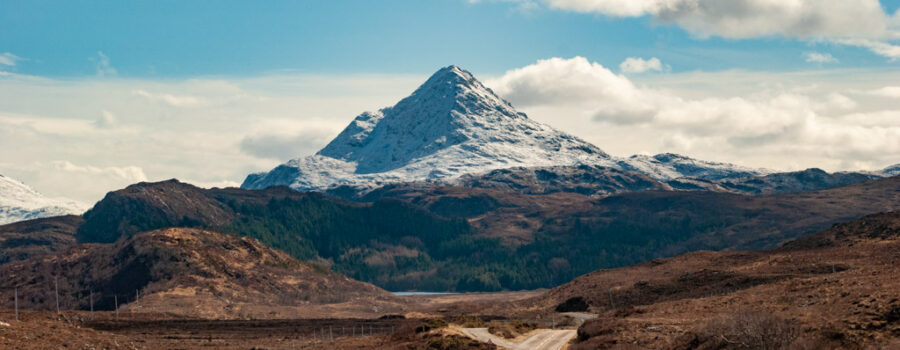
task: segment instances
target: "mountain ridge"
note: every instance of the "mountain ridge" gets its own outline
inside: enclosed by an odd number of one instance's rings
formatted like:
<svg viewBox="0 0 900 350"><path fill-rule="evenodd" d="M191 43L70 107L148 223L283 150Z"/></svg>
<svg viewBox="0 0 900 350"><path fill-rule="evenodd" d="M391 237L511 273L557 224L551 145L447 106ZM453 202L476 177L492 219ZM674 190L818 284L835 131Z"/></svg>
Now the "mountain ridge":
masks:
<svg viewBox="0 0 900 350"><path fill-rule="evenodd" d="M439 70L409 96L394 105L375 112L365 112L355 118L340 134L314 155L291 160L269 171L248 175L241 188L257 189L278 185L285 185L300 191L323 191L342 186L356 187L363 192L392 183L423 181L446 183L463 175L484 174L493 170L518 167L601 166L640 173L662 181L688 176L712 180L768 174L768 170L743 167L730 164L703 161L669 153L652 156L613 157L591 143L529 118L480 82L469 72L456 66L449 66Z"/></svg>

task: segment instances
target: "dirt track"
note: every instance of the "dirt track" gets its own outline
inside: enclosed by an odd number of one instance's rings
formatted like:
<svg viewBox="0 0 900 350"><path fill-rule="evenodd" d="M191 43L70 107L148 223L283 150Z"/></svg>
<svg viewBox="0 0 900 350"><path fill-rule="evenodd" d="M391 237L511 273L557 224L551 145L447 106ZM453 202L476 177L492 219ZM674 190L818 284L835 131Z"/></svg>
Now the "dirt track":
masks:
<svg viewBox="0 0 900 350"><path fill-rule="evenodd" d="M487 328L463 328L459 330L467 336L476 340L487 343L489 342L499 347L514 350L557 350L561 349L577 334L575 330L553 330L543 329L532 332L530 336L520 341L513 341L502 338L490 333Z"/></svg>

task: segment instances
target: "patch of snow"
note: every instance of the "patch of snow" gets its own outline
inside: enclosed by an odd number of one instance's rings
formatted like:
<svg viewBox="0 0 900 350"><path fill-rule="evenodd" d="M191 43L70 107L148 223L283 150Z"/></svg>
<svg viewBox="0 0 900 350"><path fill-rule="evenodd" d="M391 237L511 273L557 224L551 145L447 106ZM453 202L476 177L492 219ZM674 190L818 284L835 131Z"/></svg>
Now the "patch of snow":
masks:
<svg viewBox="0 0 900 350"><path fill-rule="evenodd" d="M900 164L895 164L884 169L880 172L882 173L889 176L893 176L900 175Z"/></svg>
<svg viewBox="0 0 900 350"><path fill-rule="evenodd" d="M20 221L46 217L74 214L79 215L88 209L88 206L80 202L64 199L48 198L37 192L23 183L0 174L0 225Z"/></svg>

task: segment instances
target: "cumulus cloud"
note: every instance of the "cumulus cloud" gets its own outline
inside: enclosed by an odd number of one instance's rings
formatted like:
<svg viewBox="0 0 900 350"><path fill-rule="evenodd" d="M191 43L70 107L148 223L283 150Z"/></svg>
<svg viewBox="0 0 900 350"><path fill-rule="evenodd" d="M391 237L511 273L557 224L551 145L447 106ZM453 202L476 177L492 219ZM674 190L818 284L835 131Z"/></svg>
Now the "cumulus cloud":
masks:
<svg viewBox="0 0 900 350"><path fill-rule="evenodd" d="M809 52L804 54L805 61L811 63L817 63L821 64L826 63L836 63L839 61L829 53Z"/></svg>
<svg viewBox="0 0 900 350"><path fill-rule="evenodd" d="M684 97L676 91L642 86L598 64L581 57L568 59L553 58L511 71L488 82L489 86L531 115L550 123L572 127L579 135L597 143L602 148L621 149L623 144L635 147L631 152L650 149L657 152L674 151L705 158L780 169L807 166L842 169L849 166L877 167L900 160L900 108L874 105L860 106L858 102L837 91L809 91L803 89L771 88L738 95L709 94L702 97ZM577 116L598 122L595 127L579 122L567 121L564 115ZM800 159L805 164L794 164Z"/></svg>
<svg viewBox="0 0 900 350"><path fill-rule="evenodd" d="M16 66L17 62L21 60L21 58L11 53L7 52L0 54L0 65L11 67Z"/></svg>
<svg viewBox="0 0 900 350"><path fill-rule="evenodd" d="M663 23L675 24L698 36L705 37L714 35L729 38L749 38L773 35L779 35L796 38L843 37L881 37L887 31L890 19L877 0L846 1L840 0L793 0L789 1L747 0L722 1L718 0L635 0L629 1L607 0L544 0L552 8L582 12L589 12L621 17L652 16Z"/></svg>
<svg viewBox="0 0 900 350"><path fill-rule="evenodd" d="M647 60L637 57L629 57L618 66L623 73L643 73L649 71L663 71L663 66L659 58L653 57Z"/></svg>
<svg viewBox="0 0 900 350"><path fill-rule="evenodd" d="M878 0L847 1L843 0L787 0L783 1L761 0L608 0L540 0L544 5L552 9L588 13L595 13L613 17L634 17L651 16L657 23L677 26L700 38L715 36L734 39L741 39L777 36L806 40L826 39L838 43L866 48L877 54L893 59L900 57L900 49L890 41L900 39L900 12L892 16L885 12ZM533 0L520 0L519 2L533 3Z"/></svg>

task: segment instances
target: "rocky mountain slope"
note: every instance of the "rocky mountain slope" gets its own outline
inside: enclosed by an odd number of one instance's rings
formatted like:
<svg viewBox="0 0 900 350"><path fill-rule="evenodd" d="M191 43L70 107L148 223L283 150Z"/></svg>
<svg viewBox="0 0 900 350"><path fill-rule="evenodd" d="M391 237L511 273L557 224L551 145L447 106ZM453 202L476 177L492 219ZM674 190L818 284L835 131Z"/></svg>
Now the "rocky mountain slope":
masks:
<svg viewBox="0 0 900 350"><path fill-rule="evenodd" d="M267 247L254 239L196 229L169 228L139 233L115 243L79 245L63 251L12 263L0 265L0 299L11 299L12 287L19 287L19 306L28 309L56 309L55 288L58 281L61 309L90 309L92 293L94 310L114 310L117 301L126 311L159 312L187 316L211 318L288 317L307 306L305 318L318 307L365 309L379 308L384 312L398 312L403 310L398 298L372 285L353 280L322 267L299 261L282 252Z"/></svg>
<svg viewBox="0 0 900 350"><path fill-rule="evenodd" d="M375 112L367 112L355 118L335 139L313 156L291 160L267 173L251 174L243 183L242 188L255 189L284 185L299 190L325 191L340 186L352 187L363 192L392 183L424 181L442 182L465 175L481 174L498 169L529 167L589 166L636 172L660 180L670 180L686 176L712 180L766 174L767 170L746 168L728 164L701 161L671 154L622 158L612 157L590 143L532 120L484 86L468 72L456 66L449 66L438 71L411 95L391 107Z"/></svg>
<svg viewBox="0 0 900 350"><path fill-rule="evenodd" d="M89 208L84 204L69 200L49 198L37 192L23 183L0 174L0 225L24 220L72 214L79 215Z"/></svg>
<svg viewBox="0 0 900 350"><path fill-rule="evenodd" d="M539 297L521 302L495 306L503 310L588 311L601 314L599 318L585 323L580 329L576 349L614 348L615 344L632 344L642 348L665 349L728 349L751 348L832 349L893 348L900 344L895 340L900 331L900 304L896 292L900 287L896 277L900 270L900 211L866 216L799 239L774 250L742 252L695 252L668 259L658 259L630 267L592 272L551 290ZM767 347L762 346L766 341L781 342Z"/></svg>

